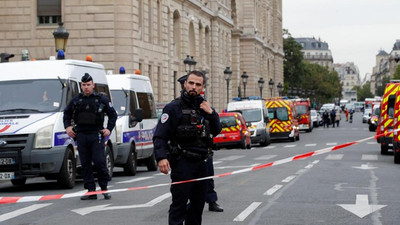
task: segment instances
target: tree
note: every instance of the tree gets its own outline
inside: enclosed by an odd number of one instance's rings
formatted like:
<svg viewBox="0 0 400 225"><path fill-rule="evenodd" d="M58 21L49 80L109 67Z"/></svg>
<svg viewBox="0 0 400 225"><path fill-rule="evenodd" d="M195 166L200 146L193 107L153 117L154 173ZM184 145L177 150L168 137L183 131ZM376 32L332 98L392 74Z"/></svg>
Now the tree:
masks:
<svg viewBox="0 0 400 225"><path fill-rule="evenodd" d="M396 80L400 80L400 66L398 66L400 65L396 66L396 70L393 76L393 79Z"/></svg>
<svg viewBox="0 0 400 225"><path fill-rule="evenodd" d="M370 89L370 81L367 81L362 87L356 86L352 87L354 88L352 89L357 91L357 97L358 101L364 101L366 97L367 98L373 98L374 96Z"/></svg>
<svg viewBox="0 0 400 225"><path fill-rule="evenodd" d="M301 51L302 47L301 45L297 43L287 30L283 30L284 36L288 37L283 39L284 52L285 56L284 57L284 76L285 86L287 87L292 86L296 86L295 84L297 83L304 74L304 72L303 55Z"/></svg>
<svg viewBox="0 0 400 225"><path fill-rule="evenodd" d="M389 77L384 77L383 76L381 85L377 86L376 91L376 95L379 96L383 96L386 85L386 84L390 82L391 78Z"/></svg>

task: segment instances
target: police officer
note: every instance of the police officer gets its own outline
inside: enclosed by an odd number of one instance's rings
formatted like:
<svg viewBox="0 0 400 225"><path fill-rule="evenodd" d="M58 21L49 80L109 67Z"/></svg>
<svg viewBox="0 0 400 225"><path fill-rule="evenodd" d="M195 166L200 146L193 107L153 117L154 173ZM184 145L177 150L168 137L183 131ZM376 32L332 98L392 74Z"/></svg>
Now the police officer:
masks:
<svg viewBox="0 0 400 225"><path fill-rule="evenodd" d="M104 138L109 136L116 123L117 115L110 101L104 96L94 92L95 85L91 76L86 72L81 79L81 87L82 93L72 99L65 109L63 119L65 128L68 135L73 138L77 139L79 155L81 162L82 170L82 174L84 182L84 187L90 192L96 191L96 186L92 169L92 161L98 175L98 182L102 191L107 190L107 185L110 178L106 163L105 144ZM97 194L85 194L80 200L90 200L97 199ZM103 128L104 116L105 112L108 116L108 121L107 128ZM103 193L105 199L110 199L111 195L108 193ZM71 120L77 126L73 126Z"/></svg>
<svg viewBox="0 0 400 225"><path fill-rule="evenodd" d="M217 203L218 197L218 196L215 190L214 180L212 179L208 179L207 182L207 186L206 197L205 201L209 204L209 211L219 212L223 212L223 208ZM213 157L213 152L211 151L207 160L206 169L207 167L207 176L214 176ZM184 89L184 83L186 80L188 75L184 75L177 80L181 85L182 89Z"/></svg>
<svg viewBox="0 0 400 225"><path fill-rule="evenodd" d="M207 176L206 162L211 151L212 143L212 137L217 135L221 130L218 113L211 106L200 94L204 87L205 75L198 71L191 71L184 83L184 90L181 91L181 96L165 106L154 135L153 139L156 159L158 163L159 170L166 175L171 168L171 181L175 182L199 178ZM185 225L201 224L202 214L205 202L207 182L207 180L191 182L171 185L172 202L169 211L169 225L181 225L185 221ZM186 207L189 200L190 202L190 207Z"/></svg>

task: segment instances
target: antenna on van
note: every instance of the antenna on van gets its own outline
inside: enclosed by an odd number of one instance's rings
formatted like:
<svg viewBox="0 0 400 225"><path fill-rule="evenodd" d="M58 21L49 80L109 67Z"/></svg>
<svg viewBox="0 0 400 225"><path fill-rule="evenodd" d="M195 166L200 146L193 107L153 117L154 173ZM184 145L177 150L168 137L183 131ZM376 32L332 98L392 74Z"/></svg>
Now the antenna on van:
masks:
<svg viewBox="0 0 400 225"><path fill-rule="evenodd" d="M63 89L64 87L65 89L66 85L61 79L58 75L57 77L60 82L62 86Z"/></svg>

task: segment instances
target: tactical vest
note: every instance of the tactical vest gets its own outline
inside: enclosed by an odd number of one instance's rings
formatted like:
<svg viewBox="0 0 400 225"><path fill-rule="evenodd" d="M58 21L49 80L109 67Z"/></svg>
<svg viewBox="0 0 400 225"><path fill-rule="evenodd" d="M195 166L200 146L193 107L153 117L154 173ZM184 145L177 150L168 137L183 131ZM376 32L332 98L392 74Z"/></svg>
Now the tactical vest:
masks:
<svg viewBox="0 0 400 225"><path fill-rule="evenodd" d="M191 108L185 104L180 99L180 103L182 110L182 117L178 126L176 134L174 139L174 143L181 149L196 152L202 152L208 153L208 151L212 146L213 141L212 136L210 132L210 125L208 120L207 120L201 115L200 110L196 110Z"/></svg>
<svg viewBox="0 0 400 225"><path fill-rule="evenodd" d="M84 99L82 95L79 95L78 101L74 104L74 111L73 116L74 122L78 125L85 125L102 126L104 121L104 113L103 111L105 106L101 101L101 96L96 95Z"/></svg>

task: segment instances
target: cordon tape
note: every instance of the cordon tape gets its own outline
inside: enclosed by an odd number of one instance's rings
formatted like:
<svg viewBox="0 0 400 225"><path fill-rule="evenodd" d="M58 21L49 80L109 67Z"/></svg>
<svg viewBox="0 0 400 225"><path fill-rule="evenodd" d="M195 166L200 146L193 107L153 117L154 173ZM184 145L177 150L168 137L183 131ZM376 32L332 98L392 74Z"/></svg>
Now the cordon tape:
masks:
<svg viewBox="0 0 400 225"><path fill-rule="evenodd" d="M360 143L364 142L373 138L377 139L378 137L389 135L395 131L391 131L386 133L366 138L360 140L318 150L302 154L297 155L269 163L243 169L217 175L182 181L177 182L157 184L153 185L136 187L117 189L113 189L105 191L101 191L89 192L85 193L85 195L97 194L122 192L138 190L154 188L158 187L174 185L204 180L216 178L219 178L236 174L244 173L256 170L274 166L286 163L319 155L334 151L354 145ZM32 196L10 197L0 197L0 204L21 203L53 200L64 199L83 196L81 193L74 193L70 194L62 194L39 196Z"/></svg>

